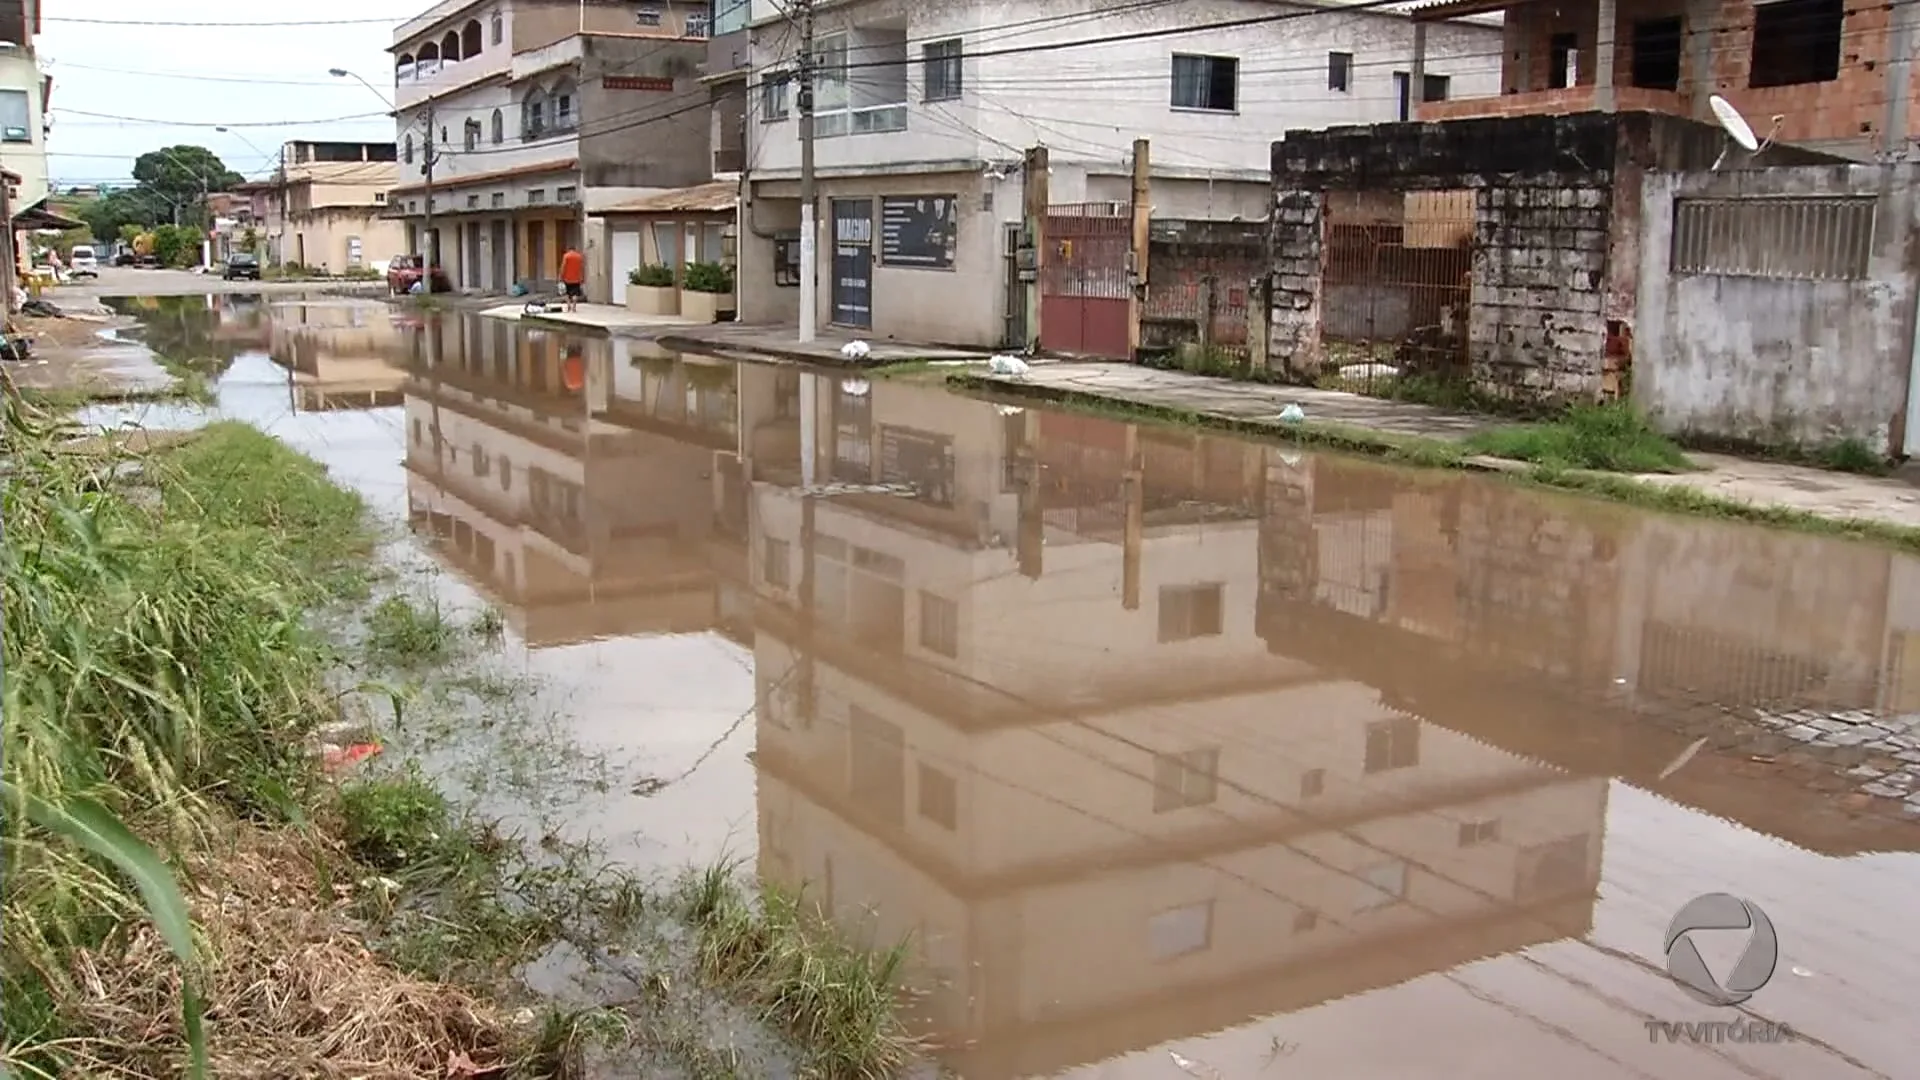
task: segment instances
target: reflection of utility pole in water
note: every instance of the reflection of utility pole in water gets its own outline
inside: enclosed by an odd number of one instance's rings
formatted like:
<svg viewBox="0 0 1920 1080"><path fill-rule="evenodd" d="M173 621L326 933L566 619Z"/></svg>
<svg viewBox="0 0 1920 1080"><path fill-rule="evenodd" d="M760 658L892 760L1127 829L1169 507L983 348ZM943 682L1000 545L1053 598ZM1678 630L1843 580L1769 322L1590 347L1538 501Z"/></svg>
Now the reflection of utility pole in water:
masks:
<svg viewBox="0 0 1920 1080"><path fill-rule="evenodd" d="M796 692L802 716L810 729L816 718L814 672L816 603L815 592L815 496L813 490L817 452L817 389L819 376L803 372L800 384L801 534L802 570L800 578L801 623Z"/></svg>
<svg viewBox="0 0 1920 1080"><path fill-rule="evenodd" d="M1139 609L1142 565L1144 500L1144 468L1138 426L1130 424L1125 427L1125 453L1122 493L1125 503L1123 543L1123 608L1130 611Z"/></svg>
<svg viewBox="0 0 1920 1080"><path fill-rule="evenodd" d="M1013 453L1019 478L1016 556L1019 572L1030 579L1039 580L1043 570L1044 508L1041 468L1037 452L1039 437L1039 413L1032 410L1024 410L1008 418L1011 427L1020 433Z"/></svg>

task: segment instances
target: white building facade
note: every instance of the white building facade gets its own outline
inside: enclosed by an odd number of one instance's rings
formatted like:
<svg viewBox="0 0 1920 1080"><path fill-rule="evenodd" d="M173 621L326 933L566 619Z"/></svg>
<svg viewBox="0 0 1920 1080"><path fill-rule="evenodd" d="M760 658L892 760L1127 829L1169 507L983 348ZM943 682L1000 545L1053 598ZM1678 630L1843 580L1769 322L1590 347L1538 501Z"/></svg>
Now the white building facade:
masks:
<svg viewBox="0 0 1920 1080"><path fill-rule="evenodd" d="M852 327L876 337L986 346L1002 343L1022 204L1021 160L1028 147L1048 147L1050 204L1128 202L1132 143L1150 140L1153 214L1158 218L1259 219L1266 213L1272 143L1290 129L1393 121L1411 116L1413 71L1423 67L1425 100L1499 92L1501 41L1498 26L1450 22L1425 28L1422 65L1414 65L1416 27L1400 12L1232 0L1148 4L1132 0L962 0L934 5L860 0L822 6L815 20L820 74L816 97L816 165L819 188L818 322ZM774 4L755 1L751 31L752 84L747 125L749 185L741 231L741 319L751 322L794 322L798 317L799 140L793 77L799 34ZM1231 22L1230 29L1182 29Z"/></svg>
<svg viewBox="0 0 1920 1080"><path fill-rule="evenodd" d="M603 266L600 240L588 227L587 212L626 199L698 183L708 176L708 90L697 81L710 27L706 4L669 1L636 5L583 5L574 0L446 0L396 29L392 46L400 181L389 197L390 213L406 221L409 251L435 253L456 288L503 291L517 282L548 286L557 278L559 257L568 248L581 248L590 268ZM590 295L604 300L609 290L602 274L588 282Z"/></svg>
<svg viewBox="0 0 1920 1080"><path fill-rule="evenodd" d="M40 6L37 0L0 5L0 165L20 177L10 203L13 214L35 208L49 196L49 181L46 149L48 96L52 81L40 68L34 43L40 28Z"/></svg>

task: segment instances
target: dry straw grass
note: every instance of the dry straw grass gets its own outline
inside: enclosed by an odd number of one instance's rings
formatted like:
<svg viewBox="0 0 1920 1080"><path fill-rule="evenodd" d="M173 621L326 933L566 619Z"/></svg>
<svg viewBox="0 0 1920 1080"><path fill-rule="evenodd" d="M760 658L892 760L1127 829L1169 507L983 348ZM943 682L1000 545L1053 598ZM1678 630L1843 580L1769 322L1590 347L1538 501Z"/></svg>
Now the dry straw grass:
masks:
<svg viewBox="0 0 1920 1080"><path fill-rule="evenodd" d="M512 1056L506 1025L497 1011L458 988L405 975L367 951L347 910L356 886L329 882L326 868L342 864L340 855L294 833L241 826L229 839L186 859L190 904L203 941L201 983L206 1001L211 1074L223 1078L389 1078L486 1076L506 1069ZM180 971L166 945L149 925L141 924L127 937L73 953L70 973L78 993L61 1003L69 1031L102 1033L67 1040L70 1067L81 1075L142 1078L179 1075L185 1065L179 1020Z"/></svg>

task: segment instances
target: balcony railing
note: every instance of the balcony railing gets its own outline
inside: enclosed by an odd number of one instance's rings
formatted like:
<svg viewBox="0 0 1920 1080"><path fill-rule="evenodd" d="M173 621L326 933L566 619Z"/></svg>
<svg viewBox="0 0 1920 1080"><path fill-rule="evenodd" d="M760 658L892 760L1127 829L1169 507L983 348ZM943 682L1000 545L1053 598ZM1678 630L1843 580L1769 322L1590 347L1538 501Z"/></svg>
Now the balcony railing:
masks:
<svg viewBox="0 0 1920 1080"><path fill-rule="evenodd" d="M819 137L903 131L907 128L908 106L904 103L884 104L817 113L815 117L815 136Z"/></svg>

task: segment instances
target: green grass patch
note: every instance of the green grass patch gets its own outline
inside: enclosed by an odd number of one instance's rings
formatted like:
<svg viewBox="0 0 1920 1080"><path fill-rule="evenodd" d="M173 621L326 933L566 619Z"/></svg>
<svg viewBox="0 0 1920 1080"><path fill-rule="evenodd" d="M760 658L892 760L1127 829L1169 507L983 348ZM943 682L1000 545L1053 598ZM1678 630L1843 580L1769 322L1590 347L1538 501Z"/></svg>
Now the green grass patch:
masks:
<svg viewBox="0 0 1920 1080"><path fill-rule="evenodd" d="M935 375L949 370L953 365L936 365L933 361L924 359L916 359L892 362L859 370L859 374L870 379L905 379Z"/></svg>
<svg viewBox="0 0 1920 1080"><path fill-rule="evenodd" d="M1472 435L1463 444L1466 451L1527 462L1556 469L1582 469L1621 473L1674 473L1692 470L1693 466L1676 443L1653 429L1644 418L1625 404L1570 406L1561 417L1547 422L1500 428Z"/></svg>
<svg viewBox="0 0 1920 1080"><path fill-rule="evenodd" d="M225 365L217 358L178 359L156 352L156 359L175 381L171 394L173 398L203 405L210 404L215 400L214 383Z"/></svg>
<svg viewBox="0 0 1920 1080"><path fill-rule="evenodd" d="M203 845L235 819L283 823L301 818L316 786L308 740L331 706L323 680L330 652L304 622L306 604L330 592L333 560L346 557L360 503L330 486L311 463L250 429L217 423L184 444L134 457L121 452L70 454L59 448L72 431L15 393L3 397L8 455L0 568L5 610L4 783L4 939L0 941L0 1006L8 1020L0 1057L15 1073L94 1073L116 1061L152 1060L127 1032L92 1032L77 956L128 949L126 935L159 907L156 881L129 875L125 854L144 842L180 853ZM324 550L289 524L299 520L327 520ZM192 1020L184 1015L176 1056L195 1040ZM173 999L192 1013L188 981L178 981ZM62 823L82 810L88 827L77 832ZM198 981L193 970L149 976Z"/></svg>
<svg viewBox="0 0 1920 1080"><path fill-rule="evenodd" d="M398 594L383 599L366 618L368 655L377 661L402 667L412 667L444 660L452 654L459 639L459 629L436 604L420 604Z"/></svg>
<svg viewBox="0 0 1920 1080"><path fill-rule="evenodd" d="M1680 484L1665 484L1600 473L1538 467L1516 475L1515 479L1547 487L1601 497L1646 509L1721 519L1879 543L1920 553L1920 528L1866 519L1834 517L1772 504L1759 504L1728 498Z"/></svg>
<svg viewBox="0 0 1920 1080"><path fill-rule="evenodd" d="M898 1014L908 950L905 942L873 952L847 943L822 920L814 904L799 893L770 884L746 885L732 864L722 862L688 878L679 890L683 916L697 931L697 971L704 980L757 1011L768 1024L792 1038L806 1056L810 1075L852 1078L883 1077L896 1075L917 1053L918 1043L906 1030Z"/></svg>

